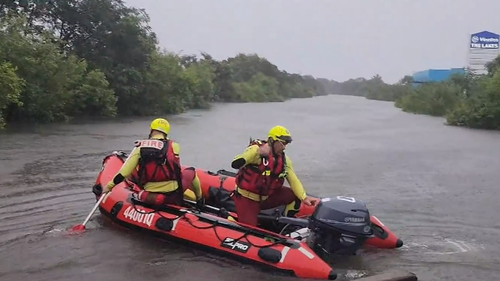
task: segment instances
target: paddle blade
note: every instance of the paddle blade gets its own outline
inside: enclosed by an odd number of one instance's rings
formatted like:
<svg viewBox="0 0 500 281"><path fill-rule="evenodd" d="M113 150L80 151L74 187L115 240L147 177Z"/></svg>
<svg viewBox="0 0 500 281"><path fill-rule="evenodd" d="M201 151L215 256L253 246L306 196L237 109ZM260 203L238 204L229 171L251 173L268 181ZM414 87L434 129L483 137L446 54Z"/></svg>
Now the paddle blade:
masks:
<svg viewBox="0 0 500 281"><path fill-rule="evenodd" d="M71 230L74 232L84 231L85 229L85 225L81 224L73 226Z"/></svg>

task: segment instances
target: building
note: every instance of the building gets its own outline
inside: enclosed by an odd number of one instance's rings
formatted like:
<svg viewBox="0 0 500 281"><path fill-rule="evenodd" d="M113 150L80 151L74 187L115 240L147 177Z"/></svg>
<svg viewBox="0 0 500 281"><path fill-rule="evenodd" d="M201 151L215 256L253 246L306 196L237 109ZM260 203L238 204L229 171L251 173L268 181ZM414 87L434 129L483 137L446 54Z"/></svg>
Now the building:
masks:
<svg viewBox="0 0 500 281"><path fill-rule="evenodd" d="M414 73L412 77L415 84L427 83L432 82L437 82L446 80L453 74L460 74L465 75L465 68L451 68L449 69L430 69Z"/></svg>
<svg viewBox="0 0 500 281"><path fill-rule="evenodd" d="M476 74L486 74L487 72L485 65L489 62L495 59L500 53L500 35L489 31L484 31L476 33L470 35L469 49L468 54L468 68L472 70Z"/></svg>

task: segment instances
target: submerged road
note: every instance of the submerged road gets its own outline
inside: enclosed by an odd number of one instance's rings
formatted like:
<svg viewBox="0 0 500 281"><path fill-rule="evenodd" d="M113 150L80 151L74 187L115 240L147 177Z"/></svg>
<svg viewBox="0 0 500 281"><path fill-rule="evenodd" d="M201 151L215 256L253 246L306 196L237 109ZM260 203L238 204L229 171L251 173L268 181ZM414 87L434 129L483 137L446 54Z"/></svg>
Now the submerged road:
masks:
<svg viewBox="0 0 500 281"><path fill-rule="evenodd" d="M296 170L308 191L321 195L344 195L365 200L371 212L406 242L402 248L394 250L365 250L358 256L338 261L336 266L343 274L338 280L352 279L397 267L416 273L420 280L496 280L500 270L500 220L495 217L500 210L498 190L500 179L500 133L444 126L443 119L404 113L389 103L344 96L329 96L271 104L221 104L209 111L193 111L169 118L172 125L171 136L180 143L183 163L214 171L223 168L230 169L230 160L247 146L249 136L264 137L270 127L277 124L286 125L294 136L294 142L287 148ZM298 280L261 272L252 267L215 256L119 229L102 221L98 211L88 225L90 230L79 236L66 236L64 230L83 221L95 202L91 190L103 157L114 150L131 150L134 140L147 136L150 119L71 125L52 125L0 134L0 280L17 281L97 280L116 281L130 280L211 281Z"/></svg>

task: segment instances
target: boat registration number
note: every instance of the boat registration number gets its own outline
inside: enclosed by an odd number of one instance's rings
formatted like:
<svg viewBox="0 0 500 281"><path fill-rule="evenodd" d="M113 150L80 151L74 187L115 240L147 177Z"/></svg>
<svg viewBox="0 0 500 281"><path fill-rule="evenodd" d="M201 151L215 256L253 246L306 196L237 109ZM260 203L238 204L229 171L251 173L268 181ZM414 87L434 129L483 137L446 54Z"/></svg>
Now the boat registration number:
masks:
<svg viewBox="0 0 500 281"><path fill-rule="evenodd" d="M125 218L131 221L147 225L147 226L151 227L154 217L155 213L146 213L146 211L138 209L137 212L133 206L129 206L124 212L123 214Z"/></svg>

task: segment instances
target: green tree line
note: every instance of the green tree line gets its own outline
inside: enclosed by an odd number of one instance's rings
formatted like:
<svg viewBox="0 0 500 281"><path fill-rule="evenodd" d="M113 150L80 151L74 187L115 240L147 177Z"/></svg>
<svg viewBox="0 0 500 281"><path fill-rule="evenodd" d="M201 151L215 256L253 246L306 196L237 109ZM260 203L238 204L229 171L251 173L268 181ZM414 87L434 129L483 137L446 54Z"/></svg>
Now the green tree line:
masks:
<svg viewBox="0 0 500 281"><path fill-rule="evenodd" d="M348 80L335 85L331 91L333 94L363 96L369 99L395 102L395 106L407 112L445 117L448 125L461 126L482 129L500 130L500 55L486 65L487 74L476 74L467 68L465 75L459 74L454 74L444 81L424 83L414 83L412 76L405 76L396 84L386 84L378 74L370 79L361 78Z"/></svg>
<svg viewBox="0 0 500 281"><path fill-rule="evenodd" d="M198 55L179 55L159 48L155 33L151 30L147 13L143 10L126 6L122 0L0 0L0 128L6 124L19 121L42 122L66 121L74 117L97 116L107 117L176 114L192 108L209 108L211 102L267 102L284 101L291 98L305 98L328 94L337 83L327 79L317 79L312 76L287 73L266 59L255 54L242 54L220 61L203 52Z"/></svg>

